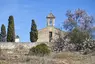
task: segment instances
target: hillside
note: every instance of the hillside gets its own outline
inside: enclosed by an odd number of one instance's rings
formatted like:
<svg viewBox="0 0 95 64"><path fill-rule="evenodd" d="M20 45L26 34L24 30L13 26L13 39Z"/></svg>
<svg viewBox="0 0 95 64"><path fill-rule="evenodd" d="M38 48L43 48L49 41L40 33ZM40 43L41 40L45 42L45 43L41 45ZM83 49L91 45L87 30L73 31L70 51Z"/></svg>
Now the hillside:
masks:
<svg viewBox="0 0 95 64"><path fill-rule="evenodd" d="M27 55L28 51L28 49L25 50L24 48L24 51L20 50L14 50L14 53L6 53L6 51L2 50L3 51L0 57L0 64L95 64L95 60L94 62L95 58L95 53L94 53L87 55L80 55L79 53L75 52L65 52L55 53L53 52L48 56L41 57L37 56ZM24 53L25 52L27 53Z"/></svg>

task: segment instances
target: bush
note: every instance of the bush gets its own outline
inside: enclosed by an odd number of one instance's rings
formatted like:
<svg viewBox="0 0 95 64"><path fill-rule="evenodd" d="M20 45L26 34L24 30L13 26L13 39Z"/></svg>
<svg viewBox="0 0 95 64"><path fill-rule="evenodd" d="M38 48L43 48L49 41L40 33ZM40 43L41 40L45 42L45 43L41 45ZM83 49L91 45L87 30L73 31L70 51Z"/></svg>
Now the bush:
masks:
<svg viewBox="0 0 95 64"><path fill-rule="evenodd" d="M0 56L2 53L2 51L0 47Z"/></svg>
<svg viewBox="0 0 95 64"><path fill-rule="evenodd" d="M47 45L43 43L36 46L37 47L32 47L29 52L29 55L36 55L41 56L48 55L50 52L50 50L49 50Z"/></svg>

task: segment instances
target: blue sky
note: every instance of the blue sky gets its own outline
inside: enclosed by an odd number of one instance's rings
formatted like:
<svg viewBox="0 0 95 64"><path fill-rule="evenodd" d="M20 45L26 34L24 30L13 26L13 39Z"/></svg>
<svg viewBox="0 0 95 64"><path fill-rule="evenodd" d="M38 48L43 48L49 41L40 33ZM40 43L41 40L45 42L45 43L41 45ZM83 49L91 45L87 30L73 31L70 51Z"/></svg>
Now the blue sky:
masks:
<svg viewBox="0 0 95 64"><path fill-rule="evenodd" d="M8 17L11 15L15 16L14 17L15 24L15 28L16 34L20 36L21 43L22 42L30 42L29 37L30 28L31 24L31 20L34 19L35 19L36 23L38 27L38 29L42 29L42 28L46 27L46 17L52 10L52 12L55 16L56 17L55 26L58 27L59 27L59 23L60 25L66 18L65 14L68 9L74 11L75 9L80 8L87 11L88 14L91 15L95 17L95 0L0 0L0 27L1 25L1 24L5 24L5 25L7 29L8 23Z"/></svg>

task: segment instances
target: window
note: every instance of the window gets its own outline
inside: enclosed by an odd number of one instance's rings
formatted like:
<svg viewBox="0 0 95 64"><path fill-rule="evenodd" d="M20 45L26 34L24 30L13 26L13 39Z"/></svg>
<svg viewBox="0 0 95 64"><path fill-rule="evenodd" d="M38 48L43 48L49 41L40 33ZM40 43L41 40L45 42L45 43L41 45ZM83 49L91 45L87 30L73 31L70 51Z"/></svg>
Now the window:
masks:
<svg viewBox="0 0 95 64"><path fill-rule="evenodd" d="M52 26L52 19L50 19L50 23L49 21L50 26Z"/></svg>
<svg viewBox="0 0 95 64"><path fill-rule="evenodd" d="M52 38L52 32L49 32L49 42L51 42Z"/></svg>

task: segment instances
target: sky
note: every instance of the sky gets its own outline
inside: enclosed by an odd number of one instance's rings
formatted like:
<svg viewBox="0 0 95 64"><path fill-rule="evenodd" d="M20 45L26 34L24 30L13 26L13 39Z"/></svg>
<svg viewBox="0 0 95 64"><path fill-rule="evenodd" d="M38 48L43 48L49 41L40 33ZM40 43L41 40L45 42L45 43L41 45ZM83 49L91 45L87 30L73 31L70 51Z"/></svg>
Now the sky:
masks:
<svg viewBox="0 0 95 64"><path fill-rule="evenodd" d="M95 0L0 0L0 27L3 24L5 24L6 28L7 31L8 23L8 19L11 14L14 18L15 28L16 35L19 35L20 37L20 41L23 42L30 42L30 38L29 34L31 26L31 20L34 19L37 25L38 30L43 28L46 27L46 16L51 12L53 13L56 18L55 21L55 27L59 27L57 28L61 27L59 25L63 23L66 18L67 18L66 15L65 16L67 10L69 10L73 11L79 8L85 10L88 14L94 16L95 18Z"/></svg>

